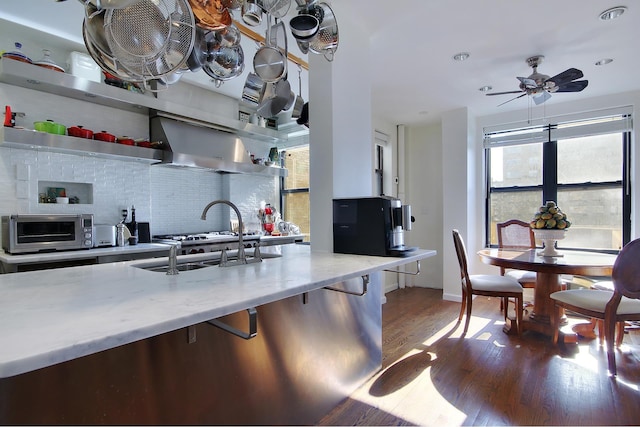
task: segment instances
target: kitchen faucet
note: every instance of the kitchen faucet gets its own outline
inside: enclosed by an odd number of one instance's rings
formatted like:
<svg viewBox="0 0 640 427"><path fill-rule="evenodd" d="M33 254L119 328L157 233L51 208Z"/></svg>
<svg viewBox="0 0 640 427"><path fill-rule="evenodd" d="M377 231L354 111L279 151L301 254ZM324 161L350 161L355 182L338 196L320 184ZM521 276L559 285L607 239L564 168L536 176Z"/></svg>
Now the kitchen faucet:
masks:
<svg viewBox="0 0 640 427"><path fill-rule="evenodd" d="M229 265L253 263L262 261L259 250L259 242L254 251L254 257L249 260L246 259L243 240L243 223L240 211L239 210L236 205L229 201L220 199L221 200L215 200L209 203L204 209L201 216L201 220L206 220L206 214L211 207L217 204L225 204L231 207L236 213L238 221L238 250L237 261L233 262L228 262L226 259L226 252L224 249L223 251L220 264L221 267Z"/></svg>

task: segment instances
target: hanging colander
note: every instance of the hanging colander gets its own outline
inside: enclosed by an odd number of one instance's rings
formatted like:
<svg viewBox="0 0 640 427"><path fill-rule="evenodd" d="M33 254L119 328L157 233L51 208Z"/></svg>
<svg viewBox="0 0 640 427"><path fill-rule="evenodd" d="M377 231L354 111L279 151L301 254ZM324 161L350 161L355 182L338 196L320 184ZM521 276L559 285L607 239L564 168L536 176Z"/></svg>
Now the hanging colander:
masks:
<svg viewBox="0 0 640 427"><path fill-rule="evenodd" d="M146 79L156 79L170 74L184 66L193 48L196 28L194 16L187 0L141 0L130 6L123 9L110 9L106 11L104 29L106 39L112 54L121 64L133 74L142 76Z"/></svg>
<svg viewBox="0 0 640 427"><path fill-rule="evenodd" d="M339 40L338 27L336 19L332 9L327 3L321 2L316 5L323 10L323 14L318 31L314 37L309 42L309 50L314 53L319 54L323 54L328 61L332 61L336 50L337 50Z"/></svg>

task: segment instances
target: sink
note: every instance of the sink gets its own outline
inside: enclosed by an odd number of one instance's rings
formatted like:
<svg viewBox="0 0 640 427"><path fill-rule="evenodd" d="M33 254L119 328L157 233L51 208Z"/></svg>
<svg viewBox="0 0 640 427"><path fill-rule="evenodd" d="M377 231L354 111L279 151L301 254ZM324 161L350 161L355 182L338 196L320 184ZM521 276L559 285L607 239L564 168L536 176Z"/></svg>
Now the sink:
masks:
<svg viewBox="0 0 640 427"><path fill-rule="evenodd" d="M177 264L176 268L179 272L195 270L208 267L219 264L219 260L216 264L215 262L211 261L207 263L195 263L191 262L179 264ZM160 265L158 266L135 266L135 267L144 269L149 271L158 272L166 272L170 269L168 265Z"/></svg>
<svg viewBox="0 0 640 427"><path fill-rule="evenodd" d="M177 263L176 268L179 272L185 272L220 265L220 255L218 254L213 258L208 258L204 259L179 262ZM162 261L148 262L130 265L133 267L143 269L149 271L166 273L169 269L168 261L165 257ZM280 254L263 253L261 256L262 259L275 258L281 257ZM231 253L228 257L228 261L232 262L236 260L235 251L230 251ZM252 251L247 251L248 259L251 259Z"/></svg>

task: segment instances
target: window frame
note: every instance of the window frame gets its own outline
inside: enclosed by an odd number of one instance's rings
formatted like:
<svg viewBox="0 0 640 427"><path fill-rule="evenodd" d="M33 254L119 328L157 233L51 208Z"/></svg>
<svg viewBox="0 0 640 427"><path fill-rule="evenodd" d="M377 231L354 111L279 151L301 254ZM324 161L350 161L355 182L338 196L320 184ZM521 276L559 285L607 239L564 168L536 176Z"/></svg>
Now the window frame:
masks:
<svg viewBox="0 0 640 427"><path fill-rule="evenodd" d="M628 124L624 130L613 129L609 132L601 132L601 134L620 134L622 147L622 169L621 180L611 181L558 184L557 155L557 140L552 139L553 131L558 129L558 125L550 124L545 126L531 127L527 131L535 129L539 136L546 132L548 140L544 141L539 139L534 142L511 142L492 144L487 142L487 133L485 129L484 158L485 168L485 241L487 247L497 247L496 243L491 245L491 194L522 192L527 191L538 191L542 193L542 203L547 200L557 200L558 192L569 189L598 189L609 188L622 190L622 243L624 247L631 239L631 172L631 132L632 128L630 114L621 114L622 120L627 120ZM542 183L537 185L500 187L491 187L491 149L505 146L522 145L531 143L542 144ZM614 249L576 248L567 248L577 250L608 253L619 253ZM509 129L502 129L501 134L508 134ZM581 136L586 137L591 135L586 134Z"/></svg>

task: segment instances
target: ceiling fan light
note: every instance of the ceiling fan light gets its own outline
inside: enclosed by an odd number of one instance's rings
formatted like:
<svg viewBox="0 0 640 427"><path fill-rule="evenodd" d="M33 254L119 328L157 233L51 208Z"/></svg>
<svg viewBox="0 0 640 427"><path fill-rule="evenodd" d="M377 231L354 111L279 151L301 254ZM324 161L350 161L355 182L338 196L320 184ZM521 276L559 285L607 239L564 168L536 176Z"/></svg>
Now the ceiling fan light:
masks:
<svg viewBox="0 0 640 427"><path fill-rule="evenodd" d="M628 9L624 6L618 6L606 10L599 15L599 19L604 21L611 20L615 19L622 15Z"/></svg>
<svg viewBox="0 0 640 427"><path fill-rule="evenodd" d="M610 58L604 58L595 62L595 65L598 66L606 65L614 61Z"/></svg>
<svg viewBox="0 0 640 427"><path fill-rule="evenodd" d="M470 54L466 52L462 52L454 55L453 58L456 61L460 61L460 62L464 61L470 57Z"/></svg>

